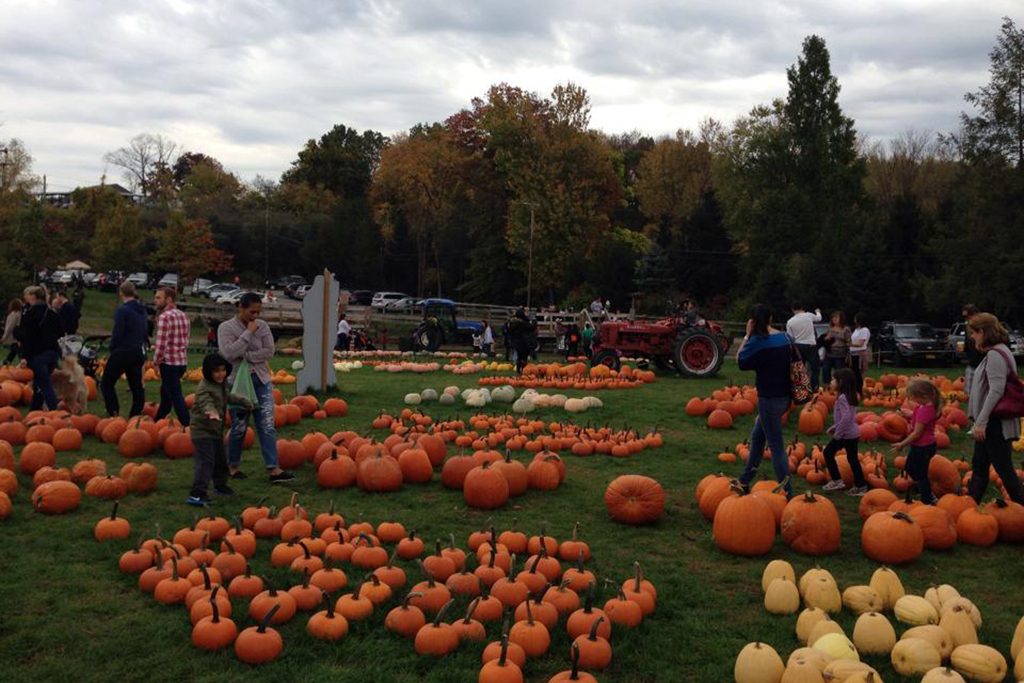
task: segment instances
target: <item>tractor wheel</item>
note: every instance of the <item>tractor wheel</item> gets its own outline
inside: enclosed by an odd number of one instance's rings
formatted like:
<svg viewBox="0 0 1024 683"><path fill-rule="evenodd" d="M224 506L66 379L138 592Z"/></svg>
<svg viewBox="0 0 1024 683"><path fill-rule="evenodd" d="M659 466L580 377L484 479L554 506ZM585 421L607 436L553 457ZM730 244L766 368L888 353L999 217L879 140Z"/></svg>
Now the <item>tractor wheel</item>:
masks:
<svg viewBox="0 0 1024 683"><path fill-rule="evenodd" d="M415 336L416 342L421 349L428 352L434 352L438 350L443 342L443 336L442 332L437 326L429 325L423 325L416 331Z"/></svg>
<svg viewBox="0 0 1024 683"><path fill-rule="evenodd" d="M724 354L715 336L704 331L696 329L689 329L680 333L675 342L672 358L678 371L682 374L694 377L708 377L717 373L724 361Z"/></svg>
<svg viewBox="0 0 1024 683"><path fill-rule="evenodd" d="M621 363L618 356L614 351L608 350L602 350L595 353L591 361L591 366L604 365L616 371L620 370L621 366Z"/></svg>

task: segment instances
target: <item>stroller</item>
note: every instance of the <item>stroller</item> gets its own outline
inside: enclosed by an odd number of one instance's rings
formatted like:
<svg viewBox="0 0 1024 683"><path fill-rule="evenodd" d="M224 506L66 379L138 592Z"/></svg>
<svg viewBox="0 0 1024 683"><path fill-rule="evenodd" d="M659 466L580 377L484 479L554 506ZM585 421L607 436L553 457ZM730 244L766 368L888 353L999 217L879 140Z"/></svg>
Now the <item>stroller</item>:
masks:
<svg viewBox="0 0 1024 683"><path fill-rule="evenodd" d="M376 348L372 341L363 329L353 329L351 333L351 342L353 350L362 351L371 351L376 350Z"/></svg>
<svg viewBox="0 0 1024 683"><path fill-rule="evenodd" d="M96 379L98 355L98 349L105 337L84 337L80 335L66 335L59 340L62 357L77 356L79 364L82 368L85 375Z"/></svg>

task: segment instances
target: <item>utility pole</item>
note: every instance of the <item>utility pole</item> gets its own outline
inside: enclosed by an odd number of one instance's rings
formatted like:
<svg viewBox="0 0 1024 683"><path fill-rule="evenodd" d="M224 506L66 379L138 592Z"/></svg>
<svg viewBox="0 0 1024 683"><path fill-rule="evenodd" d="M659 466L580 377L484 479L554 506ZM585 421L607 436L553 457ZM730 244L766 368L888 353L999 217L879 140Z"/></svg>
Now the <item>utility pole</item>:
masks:
<svg viewBox="0 0 1024 683"><path fill-rule="evenodd" d="M531 307L533 248L535 224L535 209L537 205L535 202L531 202L519 200L519 203L530 207L530 227L528 249L528 275L526 299L526 307L528 311Z"/></svg>

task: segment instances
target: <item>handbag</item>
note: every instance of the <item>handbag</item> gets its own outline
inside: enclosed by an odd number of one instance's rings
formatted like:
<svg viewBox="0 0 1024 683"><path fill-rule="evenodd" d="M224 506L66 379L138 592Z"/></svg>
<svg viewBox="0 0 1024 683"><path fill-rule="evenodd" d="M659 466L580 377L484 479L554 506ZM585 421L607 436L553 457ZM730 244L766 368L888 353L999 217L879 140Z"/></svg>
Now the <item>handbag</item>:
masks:
<svg viewBox="0 0 1024 683"><path fill-rule="evenodd" d="M1004 359L1010 372L1007 378L1003 394L992 410L991 417L997 419L1010 419L1024 417L1024 385L1016 372L1012 370L1013 366L1008 355L1002 349L996 349Z"/></svg>
<svg viewBox="0 0 1024 683"><path fill-rule="evenodd" d="M790 344L790 391L791 399L795 404L800 405L804 404L810 401L812 396L810 377L805 364L797 348L791 341Z"/></svg>
<svg viewBox="0 0 1024 683"><path fill-rule="evenodd" d="M247 360L242 360L236 368L236 374L230 392L233 395L247 399L254 406L258 405L258 400L252 379L251 366Z"/></svg>

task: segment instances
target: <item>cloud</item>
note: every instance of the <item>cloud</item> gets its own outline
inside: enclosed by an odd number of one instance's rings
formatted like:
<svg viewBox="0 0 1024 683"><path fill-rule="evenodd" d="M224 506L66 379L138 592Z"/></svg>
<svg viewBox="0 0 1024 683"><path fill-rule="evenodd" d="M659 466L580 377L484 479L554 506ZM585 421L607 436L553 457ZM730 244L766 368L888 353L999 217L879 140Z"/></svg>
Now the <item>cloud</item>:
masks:
<svg viewBox="0 0 1024 683"><path fill-rule="evenodd" d="M885 140L911 128L939 131L954 128L964 94L987 81L988 56L1003 17L1018 9L1016 0L961 3L950 0L871 0L840 4L829 0L711 1L634 0L626 4L597 0L446 1L442 0L220 0L154 0L144 3L108 3L97 0L7 0L0 33L0 138L21 137L36 159L35 170L59 186L94 183L104 171L102 156L140 132L162 133L189 149L210 154L247 180L257 174L277 178L308 139L319 137L336 123L393 134L420 122L441 121L502 80L546 95L556 83L572 80L589 89L593 104L592 125L611 133L637 129L656 136L695 126L707 115L729 122L758 104L786 95L785 69L796 61L803 38L814 32L826 39L842 89L840 100L863 136Z"/></svg>

